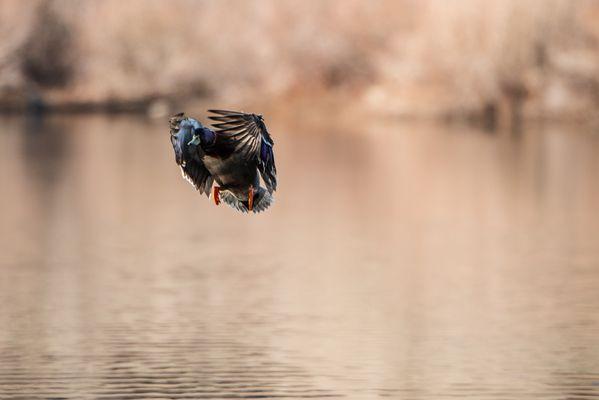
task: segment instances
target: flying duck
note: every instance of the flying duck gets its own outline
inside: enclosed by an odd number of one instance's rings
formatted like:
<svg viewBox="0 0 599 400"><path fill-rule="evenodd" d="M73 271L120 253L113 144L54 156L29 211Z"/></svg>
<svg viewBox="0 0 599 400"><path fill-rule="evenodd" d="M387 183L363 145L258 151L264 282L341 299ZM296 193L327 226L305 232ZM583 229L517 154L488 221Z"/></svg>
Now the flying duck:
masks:
<svg viewBox="0 0 599 400"><path fill-rule="evenodd" d="M274 144L261 115L234 111L218 110L208 110L210 114L209 119L213 120L212 129L204 126L196 119L188 117L183 113L174 114L170 119L170 138L175 154L175 161L180 167L183 177L191 183L199 192L208 196L212 193L215 204L219 205L221 201L242 212L261 212L268 208L273 201L273 193L277 188L276 171L273 149ZM266 187L260 186L260 176Z"/></svg>

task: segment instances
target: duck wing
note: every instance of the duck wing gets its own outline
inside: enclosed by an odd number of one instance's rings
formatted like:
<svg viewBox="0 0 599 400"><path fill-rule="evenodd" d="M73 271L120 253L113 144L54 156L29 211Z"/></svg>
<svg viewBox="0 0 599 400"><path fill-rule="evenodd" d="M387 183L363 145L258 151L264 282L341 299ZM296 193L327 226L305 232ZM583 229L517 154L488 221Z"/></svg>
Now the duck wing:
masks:
<svg viewBox="0 0 599 400"><path fill-rule="evenodd" d="M276 168L273 149L274 143L268 131L261 115L233 111L221 110L208 110L212 115L208 117L217 123L211 123L217 135L217 143L230 148L233 152L238 152L249 162L255 162L269 193L275 192L277 185L276 172Z"/></svg>

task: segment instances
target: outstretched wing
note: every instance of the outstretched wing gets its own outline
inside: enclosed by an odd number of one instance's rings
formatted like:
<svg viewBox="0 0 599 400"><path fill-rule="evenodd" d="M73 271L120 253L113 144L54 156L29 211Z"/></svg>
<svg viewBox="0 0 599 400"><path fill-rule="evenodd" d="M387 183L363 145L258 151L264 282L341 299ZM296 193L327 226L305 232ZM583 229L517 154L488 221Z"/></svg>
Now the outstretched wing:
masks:
<svg viewBox="0 0 599 400"><path fill-rule="evenodd" d="M181 123L187 120L183 114L177 114L171 118L170 122L171 126L171 141L175 154L175 160L181 169L183 177L191 183L200 193L204 193L209 196L211 187L213 183L213 178L199 157L201 148L191 142L193 138L192 126L187 123Z"/></svg>
<svg viewBox="0 0 599 400"><path fill-rule="evenodd" d="M217 122L212 124L217 134L218 140L222 141L230 146L232 146L235 152L239 152L248 161L256 161L258 169L267 188L270 193L276 190L277 185L276 174L276 169L273 149L274 143L268 131L261 115L251 114L241 112L221 110L207 110L214 115L208 117Z"/></svg>

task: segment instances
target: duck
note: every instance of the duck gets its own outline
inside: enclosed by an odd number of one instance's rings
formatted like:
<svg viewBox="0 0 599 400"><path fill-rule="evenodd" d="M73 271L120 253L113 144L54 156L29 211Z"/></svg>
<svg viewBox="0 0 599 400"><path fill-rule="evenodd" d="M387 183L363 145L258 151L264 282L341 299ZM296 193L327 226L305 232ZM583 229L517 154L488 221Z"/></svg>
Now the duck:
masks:
<svg viewBox="0 0 599 400"><path fill-rule="evenodd" d="M208 117L211 121L211 127L204 126L198 119L186 116L183 111L169 117L170 139L175 155L175 162L180 168L182 175L200 194L211 195L216 205L224 203L235 209L244 213L258 213L264 211L274 203L274 193L277 188L277 173L273 149L274 142L267 128L262 115L229 110L211 109Z"/></svg>

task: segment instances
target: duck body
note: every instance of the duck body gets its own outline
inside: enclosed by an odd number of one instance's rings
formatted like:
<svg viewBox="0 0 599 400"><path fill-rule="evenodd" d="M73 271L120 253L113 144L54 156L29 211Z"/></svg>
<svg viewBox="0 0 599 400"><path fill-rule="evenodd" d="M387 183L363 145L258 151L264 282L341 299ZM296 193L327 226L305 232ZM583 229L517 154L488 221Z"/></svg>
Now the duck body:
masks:
<svg viewBox="0 0 599 400"><path fill-rule="evenodd" d="M171 140L175 154L175 160L180 167L183 175L196 189L208 196L212 193L214 201L218 205L221 201L242 212L260 212L269 207L273 201L273 193L276 189L276 168L274 163L273 142L260 115L231 111L211 110L214 115L209 117L219 123L213 124L213 129L203 126L197 119L185 117L182 112L170 118ZM267 188L261 186L261 178ZM214 181L217 185L211 191Z"/></svg>

